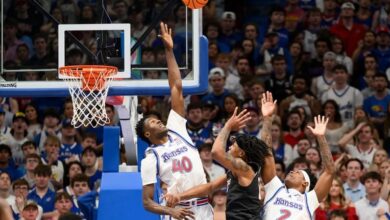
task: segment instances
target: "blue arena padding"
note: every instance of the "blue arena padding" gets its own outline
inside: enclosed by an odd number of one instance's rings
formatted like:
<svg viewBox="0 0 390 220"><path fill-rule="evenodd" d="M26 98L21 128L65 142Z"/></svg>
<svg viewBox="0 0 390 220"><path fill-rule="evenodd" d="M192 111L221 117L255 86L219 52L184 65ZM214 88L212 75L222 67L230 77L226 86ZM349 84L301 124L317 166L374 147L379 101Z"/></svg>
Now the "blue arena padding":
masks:
<svg viewBox="0 0 390 220"><path fill-rule="evenodd" d="M103 149L103 172L118 172L119 170L119 146L120 130L118 126L116 126L110 127L106 126L104 127L103 136L103 142L104 140Z"/></svg>
<svg viewBox="0 0 390 220"><path fill-rule="evenodd" d="M142 182L140 172L118 172L119 166L119 127L104 127L104 146L103 155L104 165L99 198L98 220L137 219L148 220L159 220L160 217L147 211L143 208L142 197Z"/></svg>

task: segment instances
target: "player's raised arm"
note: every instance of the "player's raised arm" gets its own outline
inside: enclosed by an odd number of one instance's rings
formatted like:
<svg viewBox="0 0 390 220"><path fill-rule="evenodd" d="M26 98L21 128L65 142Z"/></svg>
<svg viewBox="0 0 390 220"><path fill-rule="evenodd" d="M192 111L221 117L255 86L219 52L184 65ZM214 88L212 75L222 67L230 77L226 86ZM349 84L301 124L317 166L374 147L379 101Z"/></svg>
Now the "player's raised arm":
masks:
<svg viewBox="0 0 390 220"><path fill-rule="evenodd" d="M171 107L175 112L184 117L185 116L184 105L184 100L182 90L182 81L180 71L173 52L173 46L172 31L170 27L169 29L166 23L160 22L160 32L161 32L159 36L163 42L165 47L165 54L167 62L168 70L168 79L171 92Z"/></svg>
<svg viewBox="0 0 390 220"><path fill-rule="evenodd" d="M314 188L319 202L323 201L326 196L330 190L334 175L335 171L335 167L329 147L325 137L325 133L327 124L329 119L324 116L318 116L314 118L315 126L314 128L308 126L308 127L316 137L319 144L321 157L324 170Z"/></svg>
<svg viewBox="0 0 390 220"><path fill-rule="evenodd" d="M235 158L230 154L226 152L226 148L227 140L229 137L231 131L237 131L245 126L246 122L250 119L249 113L245 110L242 111L237 115L238 108L236 107L233 114L229 120L227 121L214 142L212 149L212 154L213 158L223 166L234 173L238 173L238 172L242 173L249 172L250 168L246 162L239 158Z"/></svg>
<svg viewBox="0 0 390 220"><path fill-rule="evenodd" d="M276 99L274 102L272 95L272 93L267 91L263 95L262 100L262 104L261 108L263 119L263 125L261 133L261 138L266 144L268 148L269 154L269 156L265 157L265 165L266 166L261 169L261 176L264 183L265 184L266 184L272 180L276 175L275 161L273 156L272 147L272 137L271 133L272 123L272 117L274 113L276 104Z"/></svg>

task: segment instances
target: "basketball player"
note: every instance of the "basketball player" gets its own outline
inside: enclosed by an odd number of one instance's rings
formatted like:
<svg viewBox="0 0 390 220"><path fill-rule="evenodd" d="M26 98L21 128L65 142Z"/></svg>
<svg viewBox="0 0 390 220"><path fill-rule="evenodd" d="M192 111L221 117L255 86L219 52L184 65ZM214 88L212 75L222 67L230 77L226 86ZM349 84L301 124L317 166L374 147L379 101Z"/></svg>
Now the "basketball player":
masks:
<svg viewBox="0 0 390 220"><path fill-rule="evenodd" d="M237 115L237 107L232 117L228 120L216 139L213 145L212 152L214 159L229 170L227 174L209 183L198 186L179 194L173 195L168 194L165 196L168 206L174 206L182 200L188 199L199 196L205 196L226 185L228 189L227 193L226 220L256 220L260 219L261 206L259 199L259 189L258 182L259 170L264 164L264 158L272 156L264 142L253 136L245 134L238 134L229 150L226 154L225 148L227 140L231 131L237 130L245 126L246 122L249 118L249 113L245 110ZM267 112L267 105L262 105L262 112Z"/></svg>
<svg viewBox="0 0 390 220"><path fill-rule="evenodd" d="M171 105L172 109L169 114L166 126L159 120L154 117L146 117L142 119L137 123L136 130L138 137L146 141L150 144L145 153L146 155L141 164L141 174L143 185L143 204L146 210L162 215L168 215L176 219L186 219L193 218L199 220L209 220L213 219L212 208L207 198L199 198L189 201L183 201L180 206L176 208L172 208L160 205L153 200L154 196L154 189L157 182L157 175L162 182L167 183L168 193L180 193L195 186L206 183L206 178L198 151L188 134L186 128L184 101L182 93L182 82L180 72L174 56L173 49L172 31L165 23L160 23L161 35L158 36L162 39L165 47L165 52L168 68L168 78L171 94Z"/></svg>
<svg viewBox="0 0 390 220"><path fill-rule="evenodd" d="M303 170L292 171L285 177L285 184L283 184L276 174L274 156L269 156L265 158L265 167L262 169L261 176L263 180L266 194L263 207L264 211L263 220L284 219L294 219L298 220L305 219L313 219L313 214L319 204L326 196L331 186L335 169L330 150L324 135L328 121L324 116L314 117L315 127L308 127L316 137L319 144L324 170L313 190L309 191L311 182L309 175L311 174ZM273 111L269 111L269 114L263 114L264 120L262 134L262 138L267 143L269 152L272 153L272 144L271 131L272 121L271 117ZM272 104L272 94L268 99L267 106ZM268 106L271 109L275 107Z"/></svg>

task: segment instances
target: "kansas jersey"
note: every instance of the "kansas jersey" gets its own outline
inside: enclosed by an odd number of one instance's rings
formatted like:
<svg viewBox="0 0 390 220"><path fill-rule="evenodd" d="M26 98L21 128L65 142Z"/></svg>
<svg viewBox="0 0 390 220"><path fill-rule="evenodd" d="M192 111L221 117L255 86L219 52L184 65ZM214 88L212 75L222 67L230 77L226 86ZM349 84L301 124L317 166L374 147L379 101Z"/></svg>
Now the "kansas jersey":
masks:
<svg viewBox="0 0 390 220"><path fill-rule="evenodd" d="M333 99L339 106L339 111L343 122L349 122L353 121L354 112L356 107L363 106L363 96L361 92L355 88L350 86L346 86L344 89L340 90L336 90L335 88L331 88L322 95L322 103L329 99Z"/></svg>
<svg viewBox="0 0 390 220"><path fill-rule="evenodd" d="M141 173L143 185L154 184L157 182L156 176L158 176L162 181L168 185L168 192L173 193L180 193L195 186L206 183L206 179L202 163L200 159L199 154L187 132L186 127L186 120L174 111L172 109L169 115L167 124L169 141L161 145L152 145L146 149L146 155L141 164Z"/></svg>
<svg viewBox="0 0 390 220"><path fill-rule="evenodd" d="M300 220L305 219L310 220L314 219L313 214L319 205L318 199L316 194L314 190L307 193L303 194L298 191L294 189L287 189L276 175L270 182L265 185L265 201L263 209L264 210L263 217L264 220L280 220L284 219L293 220Z"/></svg>

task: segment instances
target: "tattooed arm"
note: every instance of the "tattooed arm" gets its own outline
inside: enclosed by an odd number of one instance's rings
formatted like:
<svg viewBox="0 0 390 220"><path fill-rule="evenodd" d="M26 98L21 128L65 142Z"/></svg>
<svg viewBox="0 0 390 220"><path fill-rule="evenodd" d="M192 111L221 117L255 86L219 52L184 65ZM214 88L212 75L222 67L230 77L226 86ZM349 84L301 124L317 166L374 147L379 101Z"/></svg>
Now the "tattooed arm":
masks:
<svg viewBox="0 0 390 220"><path fill-rule="evenodd" d="M335 171L335 167L329 147L329 146L326 140L325 135L326 128L328 121L324 116L319 116L314 118L315 128L308 127L313 133L316 137L319 144L321 157L324 170L319 178L317 183L314 188L317 195L318 201L321 202L325 199L331 187Z"/></svg>
<svg viewBox="0 0 390 220"><path fill-rule="evenodd" d="M275 161L273 156L272 147L272 138L271 134L272 122L272 116L274 112L275 108L276 101L273 101L273 98L271 92L267 92L263 94L262 103L263 126L261 132L261 140L265 142L268 148L268 150L270 154L265 159L265 165L266 166L261 169L261 176L264 183L265 184L266 184L272 180L276 175Z"/></svg>
<svg viewBox="0 0 390 220"><path fill-rule="evenodd" d="M232 117L228 120L223 128L218 135L214 143L212 148L212 152L213 158L223 166L231 171L235 174L241 174L250 171L250 167L241 158L237 158L233 157L230 153L226 153L225 147L231 131L233 130L237 130L245 126L246 121L249 120L249 115L245 110L237 115L237 107L234 112Z"/></svg>

